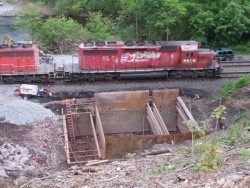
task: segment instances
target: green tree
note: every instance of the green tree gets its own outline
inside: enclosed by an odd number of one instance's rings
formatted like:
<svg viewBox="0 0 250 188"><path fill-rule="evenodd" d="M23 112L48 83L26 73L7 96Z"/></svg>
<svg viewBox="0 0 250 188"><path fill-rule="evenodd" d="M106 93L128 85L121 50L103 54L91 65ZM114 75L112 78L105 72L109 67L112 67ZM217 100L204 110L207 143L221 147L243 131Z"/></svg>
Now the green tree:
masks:
<svg viewBox="0 0 250 188"><path fill-rule="evenodd" d="M27 10L21 10L17 12L17 16L15 19L15 27L22 29L28 32L30 35L32 39L36 36L35 35L40 29L42 21L41 15L38 11L38 8L40 4L29 3L28 6Z"/></svg>
<svg viewBox="0 0 250 188"><path fill-rule="evenodd" d="M75 15L77 14L85 8L87 1L88 0L42 0L47 4L48 4L54 8L57 12L62 13L69 15Z"/></svg>
<svg viewBox="0 0 250 188"><path fill-rule="evenodd" d="M90 12L88 20L85 26L85 29L89 32L89 36L88 40L99 41L105 41L111 39L112 35L112 31L113 25L112 21L108 18L104 18L101 13L102 12Z"/></svg>
<svg viewBox="0 0 250 188"><path fill-rule="evenodd" d="M217 16L215 32L218 43L218 44L227 46L235 43L241 38L243 33L246 32L246 25L248 22L248 18L244 15L244 11L241 6L232 1L228 4L224 10L219 11L218 15Z"/></svg>
<svg viewBox="0 0 250 188"><path fill-rule="evenodd" d="M215 24L214 23L214 16L212 12L210 11L202 11L200 12L192 17L191 16L190 24L192 27L192 39L193 39L202 43L203 44L207 44L208 42L208 35L212 28L214 28Z"/></svg>
<svg viewBox="0 0 250 188"><path fill-rule="evenodd" d="M139 0L135 1L129 0L130 1L121 0L121 4L122 10L120 13L124 21L121 25L121 22L120 23L121 26L128 25L124 28L119 27L119 30L126 29L132 29L131 24L133 25L135 35L137 39L152 40L158 40L169 39L172 33L172 28L178 23L180 23L181 19L185 14L186 10L182 3L177 0Z"/></svg>
<svg viewBox="0 0 250 188"><path fill-rule="evenodd" d="M54 45L60 49L61 45L68 40L75 42L74 41L84 40L84 31L82 26L72 19L71 18L67 18L63 16L59 16L57 17L51 17L46 20L45 21L42 25L41 29L39 30L38 37L44 47L45 46ZM63 50L61 50L62 54Z"/></svg>

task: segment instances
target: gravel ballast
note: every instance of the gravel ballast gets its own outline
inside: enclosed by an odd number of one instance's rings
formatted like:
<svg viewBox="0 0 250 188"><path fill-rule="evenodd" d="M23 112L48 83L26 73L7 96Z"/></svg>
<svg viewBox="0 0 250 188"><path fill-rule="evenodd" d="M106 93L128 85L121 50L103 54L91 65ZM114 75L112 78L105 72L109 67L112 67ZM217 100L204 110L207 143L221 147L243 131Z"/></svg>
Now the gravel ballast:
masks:
<svg viewBox="0 0 250 188"><path fill-rule="evenodd" d="M7 122L18 125L21 125L34 123L45 120L47 118L51 118L55 117L55 114L50 110L45 108L41 105L37 103L30 102L25 100L15 100L2 106L0 106L0 118Z"/></svg>

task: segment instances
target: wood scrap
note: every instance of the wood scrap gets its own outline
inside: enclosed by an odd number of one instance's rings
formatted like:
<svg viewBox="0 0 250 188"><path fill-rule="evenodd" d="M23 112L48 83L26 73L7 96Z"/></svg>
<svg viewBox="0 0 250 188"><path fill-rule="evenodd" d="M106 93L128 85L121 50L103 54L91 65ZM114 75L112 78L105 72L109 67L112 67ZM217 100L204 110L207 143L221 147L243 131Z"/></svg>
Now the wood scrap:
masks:
<svg viewBox="0 0 250 188"><path fill-rule="evenodd" d="M170 153L173 151L170 149L163 149L159 150L153 150L144 154L140 155L142 156L157 155L166 153Z"/></svg>
<svg viewBox="0 0 250 188"><path fill-rule="evenodd" d="M92 161L87 161L89 162L85 164L85 166L89 166L101 164L109 163L111 161L109 160L96 160Z"/></svg>

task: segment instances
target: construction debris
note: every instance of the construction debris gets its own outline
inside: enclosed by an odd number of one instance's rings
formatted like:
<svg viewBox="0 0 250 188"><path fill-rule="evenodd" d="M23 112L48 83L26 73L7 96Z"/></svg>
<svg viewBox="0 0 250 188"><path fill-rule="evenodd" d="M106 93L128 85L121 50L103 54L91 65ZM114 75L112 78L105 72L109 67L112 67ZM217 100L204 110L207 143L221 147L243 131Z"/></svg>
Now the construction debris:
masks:
<svg viewBox="0 0 250 188"><path fill-rule="evenodd" d="M4 177L8 177L8 174L7 176L6 171L18 171L31 172L35 170L35 167L31 165L28 165L27 163L31 156L28 149L24 147L22 147L18 145L15 146L8 143L7 145L7 143L0 146L0 176Z"/></svg>

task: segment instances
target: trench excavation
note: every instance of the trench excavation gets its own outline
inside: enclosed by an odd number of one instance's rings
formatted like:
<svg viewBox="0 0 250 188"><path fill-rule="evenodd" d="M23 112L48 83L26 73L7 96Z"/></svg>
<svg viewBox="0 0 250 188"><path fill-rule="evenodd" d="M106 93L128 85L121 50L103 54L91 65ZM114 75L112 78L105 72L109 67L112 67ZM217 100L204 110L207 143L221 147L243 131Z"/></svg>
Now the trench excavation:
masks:
<svg viewBox="0 0 250 188"><path fill-rule="evenodd" d="M124 158L126 154L145 149L150 147L155 144L171 143L170 144L180 143L186 140L192 140L191 128L183 121L191 120L195 122L195 120L180 96L179 95L179 89L165 89L163 90L145 90L131 91L95 93L93 98L79 99L69 99L65 100L66 110L62 110L64 135L65 139L65 149L68 165L86 163L90 161L104 159L113 159ZM195 132L201 131L199 127L195 125Z"/></svg>

